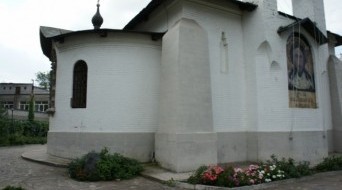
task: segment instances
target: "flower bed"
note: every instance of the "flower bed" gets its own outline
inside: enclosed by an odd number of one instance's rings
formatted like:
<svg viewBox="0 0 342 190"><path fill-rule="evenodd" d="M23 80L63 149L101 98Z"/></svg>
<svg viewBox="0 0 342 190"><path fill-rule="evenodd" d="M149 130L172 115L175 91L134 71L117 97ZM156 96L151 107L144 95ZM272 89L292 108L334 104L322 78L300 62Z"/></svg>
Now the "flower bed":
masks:
<svg viewBox="0 0 342 190"><path fill-rule="evenodd" d="M309 162L303 162L295 163L293 159L285 159L279 160L273 155L270 160L264 163L255 164L245 168L234 167L230 166L226 167L222 167L217 165L209 166L203 166L198 169L187 181L188 183L195 184L200 184L213 186L228 187L236 187L252 185L266 183L279 180L291 178L295 178L303 176L312 174L313 173L309 166Z"/></svg>

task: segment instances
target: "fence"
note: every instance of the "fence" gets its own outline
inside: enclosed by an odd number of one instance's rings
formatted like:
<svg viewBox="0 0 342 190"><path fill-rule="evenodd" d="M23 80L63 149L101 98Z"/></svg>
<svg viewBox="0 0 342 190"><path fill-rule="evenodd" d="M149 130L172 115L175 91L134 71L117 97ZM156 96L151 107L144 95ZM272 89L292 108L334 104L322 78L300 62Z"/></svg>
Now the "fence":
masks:
<svg viewBox="0 0 342 190"><path fill-rule="evenodd" d="M11 109L7 109L7 115L10 117L12 117L12 112L13 114L13 118L19 120L27 120L28 118L28 111L24 110L18 110L14 109L13 111L13 113ZM35 120L40 121L48 121L49 119L49 117L47 113L39 112L35 112L34 115L35 116Z"/></svg>

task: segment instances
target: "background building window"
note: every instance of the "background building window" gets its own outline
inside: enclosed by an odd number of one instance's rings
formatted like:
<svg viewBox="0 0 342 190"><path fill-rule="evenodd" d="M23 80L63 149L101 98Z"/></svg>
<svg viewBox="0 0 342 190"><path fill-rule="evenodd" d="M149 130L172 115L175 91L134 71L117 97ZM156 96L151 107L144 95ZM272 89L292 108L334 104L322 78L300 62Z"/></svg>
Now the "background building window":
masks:
<svg viewBox="0 0 342 190"><path fill-rule="evenodd" d="M13 105L13 101L6 101L1 103L3 103L4 108L9 109L13 108L14 104Z"/></svg>
<svg viewBox="0 0 342 190"><path fill-rule="evenodd" d="M83 61L79 61L75 64L73 74L73 94L71 102L72 106L72 108L86 108L86 104L87 88L87 64Z"/></svg>
<svg viewBox="0 0 342 190"><path fill-rule="evenodd" d="M36 101L35 104L35 111L40 112L45 112L49 105L48 101Z"/></svg>
<svg viewBox="0 0 342 190"><path fill-rule="evenodd" d="M29 106L29 102L23 101L21 101L20 104L19 108L20 106L20 110L28 110Z"/></svg>

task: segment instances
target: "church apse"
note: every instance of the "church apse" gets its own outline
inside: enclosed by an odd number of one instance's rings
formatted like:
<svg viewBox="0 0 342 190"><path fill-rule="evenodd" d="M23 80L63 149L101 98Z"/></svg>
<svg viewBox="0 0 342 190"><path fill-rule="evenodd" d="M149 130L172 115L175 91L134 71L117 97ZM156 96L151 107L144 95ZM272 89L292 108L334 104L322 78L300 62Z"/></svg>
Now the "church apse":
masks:
<svg viewBox="0 0 342 190"><path fill-rule="evenodd" d="M289 100L289 106L292 108L317 108L316 95L315 81L314 76L314 67L311 49L306 39L302 35L298 33L294 33L288 38L286 47L287 51L288 80Z"/></svg>

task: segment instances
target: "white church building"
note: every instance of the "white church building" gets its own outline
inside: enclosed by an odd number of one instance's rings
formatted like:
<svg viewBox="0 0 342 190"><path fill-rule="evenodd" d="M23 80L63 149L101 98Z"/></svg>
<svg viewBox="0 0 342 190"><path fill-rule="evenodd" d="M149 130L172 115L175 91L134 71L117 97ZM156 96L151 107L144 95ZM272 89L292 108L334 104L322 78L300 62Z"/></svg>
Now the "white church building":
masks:
<svg viewBox="0 0 342 190"><path fill-rule="evenodd" d="M98 11L93 18L94 29L79 31L71 31L48 27L40 27L40 37L43 54L52 61L53 81L51 92L50 129L48 136L48 154L65 158L74 158L90 151L108 147L111 152L117 152L144 162L155 160L163 167L176 172L191 171L202 165L207 164L265 160L274 154L280 157L290 157L300 161L307 160L314 164L320 161L331 152L342 152L342 62L335 56L334 47L342 44L342 37L326 30L323 0L292 0L294 16L277 11L277 0L153 0L121 30L107 29L100 28L103 20ZM111 22L109 18L105 22Z"/></svg>

